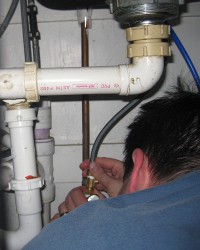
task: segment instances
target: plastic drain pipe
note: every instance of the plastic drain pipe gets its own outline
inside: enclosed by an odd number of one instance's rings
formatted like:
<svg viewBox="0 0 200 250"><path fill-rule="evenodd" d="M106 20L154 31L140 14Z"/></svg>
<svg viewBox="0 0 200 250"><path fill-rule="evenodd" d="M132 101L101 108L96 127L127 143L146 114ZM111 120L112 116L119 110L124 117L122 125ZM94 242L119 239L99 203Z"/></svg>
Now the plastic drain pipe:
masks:
<svg viewBox="0 0 200 250"><path fill-rule="evenodd" d="M37 83L36 87L33 87L32 91L36 91L39 96L73 95L94 94L115 94L124 95L139 94L148 90L157 82L161 75L164 67L163 57L145 57L141 58L134 58L133 65L121 65L118 67L99 67L55 69L37 69ZM5 69L0 71L0 99L6 100L7 99L20 99L27 98L26 92L27 88L23 69ZM26 67L31 65L35 68L35 65L30 63L26 63Z"/></svg>
<svg viewBox="0 0 200 250"><path fill-rule="evenodd" d="M96 94L103 94L134 95L142 93L148 90L154 86L162 75L164 64L164 56L168 56L171 54L168 42L163 42L162 39L168 39L170 30L168 25L143 25L143 26L128 28L127 31L127 40L133 43L128 45L127 54L129 58L132 58L132 64L128 65L122 65L110 67L96 67L74 68L64 68L38 69L34 63L29 63L25 64L25 69L6 69L0 70L0 99L6 100L13 99L25 99L29 102L37 102L40 96L73 95Z"/></svg>
<svg viewBox="0 0 200 250"><path fill-rule="evenodd" d="M50 130L52 126L51 106L49 101L43 101L42 106L38 108L37 113L37 121L35 125L34 133L35 137L36 155L40 176L44 176L43 177L45 181L45 186L41 191L43 210L42 215L43 221L43 225L47 225L50 221L51 215L51 203L55 198L55 185L53 181L53 155L55 151L54 144L54 139L50 135Z"/></svg>
<svg viewBox="0 0 200 250"><path fill-rule="evenodd" d="M33 132L33 122L36 118L34 109L29 107L28 103L11 106L15 109L8 109L5 114L5 121L7 122L10 132L11 148L13 159L13 166L14 178L9 183L7 190L13 190L15 193L17 211L19 218L19 228L14 231L1 231L1 249L7 249L11 250L20 249L35 236L41 231L42 227L41 210L42 211L40 189L44 184L42 178L38 176L35 155L35 150Z"/></svg>

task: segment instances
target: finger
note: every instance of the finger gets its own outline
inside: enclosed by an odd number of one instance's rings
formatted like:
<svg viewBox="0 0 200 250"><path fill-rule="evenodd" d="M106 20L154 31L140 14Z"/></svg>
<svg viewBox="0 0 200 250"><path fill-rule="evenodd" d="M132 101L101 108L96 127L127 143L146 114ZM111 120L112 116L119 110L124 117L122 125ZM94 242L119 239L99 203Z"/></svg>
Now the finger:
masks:
<svg viewBox="0 0 200 250"><path fill-rule="evenodd" d="M93 163L90 164L90 170L93 175L99 182L100 183L105 187L105 191L107 192L110 197L116 197L123 183L122 179L117 179L106 174L102 168L97 164L93 162Z"/></svg>
<svg viewBox="0 0 200 250"><path fill-rule="evenodd" d="M100 182L96 183L94 187L99 191L107 191L107 188L100 183L98 183Z"/></svg>
<svg viewBox="0 0 200 250"><path fill-rule="evenodd" d="M104 172L104 171L99 165L94 162L93 161L90 165L90 170L93 175L105 188L109 189L110 185L114 185L112 184L115 180Z"/></svg>
<svg viewBox="0 0 200 250"><path fill-rule="evenodd" d="M52 222L58 219L59 217L60 219L60 216L58 212L57 214L56 214L51 218L50 222Z"/></svg>
<svg viewBox="0 0 200 250"><path fill-rule="evenodd" d="M67 206L68 211L70 211L87 202L87 200L85 196L85 191L83 190L86 190L85 187L79 187L77 188L76 188L71 191L70 192L66 198L65 202L66 208Z"/></svg>
<svg viewBox="0 0 200 250"><path fill-rule="evenodd" d="M89 169L86 169L82 171L82 175L83 177L87 177L87 170Z"/></svg>
<svg viewBox="0 0 200 250"><path fill-rule="evenodd" d="M62 202L59 206L58 208L59 214L63 214L68 211L67 206L66 208L66 203L64 202Z"/></svg>
<svg viewBox="0 0 200 250"><path fill-rule="evenodd" d="M106 196L96 189L94 188L92 193L98 195L100 199L103 199L101 200L106 199Z"/></svg>
<svg viewBox="0 0 200 250"><path fill-rule="evenodd" d="M89 160L89 159L85 160L79 165L79 166L81 170L84 170L89 168L90 161Z"/></svg>
<svg viewBox="0 0 200 250"><path fill-rule="evenodd" d="M96 158L95 162L101 166L106 172L110 173L117 178L121 178L123 177L124 171L123 162L120 161L115 159L103 157L98 157L100 158Z"/></svg>

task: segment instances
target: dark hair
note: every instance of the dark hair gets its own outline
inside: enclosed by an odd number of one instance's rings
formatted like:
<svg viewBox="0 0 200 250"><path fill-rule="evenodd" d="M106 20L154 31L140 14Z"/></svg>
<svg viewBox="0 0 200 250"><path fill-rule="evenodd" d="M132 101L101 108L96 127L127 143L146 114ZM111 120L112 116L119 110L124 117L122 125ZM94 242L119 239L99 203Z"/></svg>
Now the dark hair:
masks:
<svg viewBox="0 0 200 250"><path fill-rule="evenodd" d="M183 90L178 87L174 92L168 93L162 97L149 102L142 105L139 114L133 122L128 127L130 131L125 141L124 156L124 163L125 171L124 178L127 178L131 174L133 167L132 154L135 148L140 148L147 156L151 165L150 172L157 182L166 182L171 180L180 175L196 169L200 169L200 94L190 92Z"/></svg>

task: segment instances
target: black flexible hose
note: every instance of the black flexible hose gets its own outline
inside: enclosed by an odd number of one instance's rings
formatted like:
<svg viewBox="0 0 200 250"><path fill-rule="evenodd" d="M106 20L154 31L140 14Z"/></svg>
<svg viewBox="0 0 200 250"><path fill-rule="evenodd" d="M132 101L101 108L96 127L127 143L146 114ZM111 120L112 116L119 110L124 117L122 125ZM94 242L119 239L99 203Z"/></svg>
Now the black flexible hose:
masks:
<svg viewBox="0 0 200 250"><path fill-rule="evenodd" d="M127 114L140 103L143 99L144 95L139 99L135 99L131 101L121 109L118 113L113 116L103 128L100 132L96 139L94 143L91 151L90 162L95 161L96 158L101 144L105 137L112 128Z"/></svg>
<svg viewBox="0 0 200 250"><path fill-rule="evenodd" d="M27 11L27 4L26 0L20 0L21 10L22 27L23 36L24 48L25 62L31 62L32 60L32 55L30 42L29 37L29 27Z"/></svg>
<svg viewBox="0 0 200 250"><path fill-rule="evenodd" d="M6 16L0 27L0 36L1 38L7 28L16 10L19 0L13 0Z"/></svg>

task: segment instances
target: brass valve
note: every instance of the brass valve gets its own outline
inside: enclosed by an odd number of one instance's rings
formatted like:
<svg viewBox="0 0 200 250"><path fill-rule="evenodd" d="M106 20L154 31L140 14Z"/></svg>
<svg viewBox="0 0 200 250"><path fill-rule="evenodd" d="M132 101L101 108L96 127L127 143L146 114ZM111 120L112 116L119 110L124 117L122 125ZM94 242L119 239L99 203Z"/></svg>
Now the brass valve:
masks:
<svg viewBox="0 0 200 250"><path fill-rule="evenodd" d="M87 187L86 193L87 195L91 195L92 194L92 190L93 190L95 184L99 182L95 179L90 170L87 171L86 184L86 189Z"/></svg>

